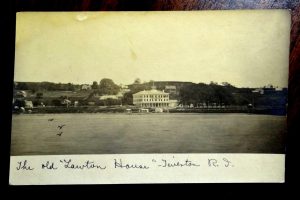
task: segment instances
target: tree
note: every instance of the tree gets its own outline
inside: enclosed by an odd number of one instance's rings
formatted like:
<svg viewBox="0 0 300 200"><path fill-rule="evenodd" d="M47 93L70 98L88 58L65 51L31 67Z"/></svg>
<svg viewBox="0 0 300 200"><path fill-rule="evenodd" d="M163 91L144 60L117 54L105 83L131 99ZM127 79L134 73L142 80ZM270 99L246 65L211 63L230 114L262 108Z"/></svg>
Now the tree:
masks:
<svg viewBox="0 0 300 200"><path fill-rule="evenodd" d="M120 87L114 83L111 79L105 78L101 80L99 86L99 94L102 95L114 95L118 93L120 89Z"/></svg>
<svg viewBox="0 0 300 200"><path fill-rule="evenodd" d="M199 103L204 103L207 105L215 104L220 105L229 105L234 103L234 98L232 94L232 87L219 85L213 82L208 85L203 83L187 85L181 88L179 96L180 100L180 103L187 105L191 104L196 105Z"/></svg>
<svg viewBox="0 0 300 200"><path fill-rule="evenodd" d="M16 99L14 103L14 106L23 107L25 107L25 101L24 100Z"/></svg>
<svg viewBox="0 0 300 200"><path fill-rule="evenodd" d="M128 92L124 94L122 99L122 103L125 105L133 105L133 93L132 92Z"/></svg>
<svg viewBox="0 0 300 200"><path fill-rule="evenodd" d="M212 82L211 80L209 85L218 85L218 83L213 81Z"/></svg>
<svg viewBox="0 0 300 200"><path fill-rule="evenodd" d="M140 78L136 78L134 82L134 84L141 84L141 79Z"/></svg>
<svg viewBox="0 0 300 200"><path fill-rule="evenodd" d="M43 97L43 93L42 92L38 92L36 95L36 99L42 99Z"/></svg>
<svg viewBox="0 0 300 200"><path fill-rule="evenodd" d="M110 99L101 100L96 104L103 106L107 106L120 105L121 103L122 102L118 99L112 99L108 98Z"/></svg>
<svg viewBox="0 0 300 200"><path fill-rule="evenodd" d="M23 82L21 82L17 84L17 89L20 90L28 90L28 86L27 83Z"/></svg>
<svg viewBox="0 0 300 200"><path fill-rule="evenodd" d="M230 92L226 87L222 86L217 86L215 89L215 96L216 100L219 105L229 105L234 103L234 101L232 93L230 93Z"/></svg>
<svg viewBox="0 0 300 200"><path fill-rule="evenodd" d="M220 84L226 87L233 87L230 83L226 82L223 82Z"/></svg>
<svg viewBox="0 0 300 200"><path fill-rule="evenodd" d="M57 99L53 99L52 102L53 105L56 106L61 106L62 104L61 105L61 100Z"/></svg>
<svg viewBox="0 0 300 200"><path fill-rule="evenodd" d="M138 92L141 91L145 90L149 90L151 87L144 84L135 84L131 86L130 89L131 90L133 94Z"/></svg>
<svg viewBox="0 0 300 200"><path fill-rule="evenodd" d="M74 91L75 89L74 85L72 83L68 83L66 86L66 90L69 91Z"/></svg>
<svg viewBox="0 0 300 200"><path fill-rule="evenodd" d="M98 89L98 85L97 81L93 81L91 88L94 90L97 90Z"/></svg>

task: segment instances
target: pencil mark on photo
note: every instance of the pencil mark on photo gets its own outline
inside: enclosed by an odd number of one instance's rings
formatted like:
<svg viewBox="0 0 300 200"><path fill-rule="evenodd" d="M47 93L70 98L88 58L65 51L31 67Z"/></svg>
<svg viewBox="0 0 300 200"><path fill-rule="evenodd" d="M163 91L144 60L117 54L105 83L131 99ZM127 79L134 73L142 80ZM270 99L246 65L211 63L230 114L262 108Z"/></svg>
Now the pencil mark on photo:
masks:
<svg viewBox="0 0 300 200"><path fill-rule="evenodd" d="M60 130L65 126L67 125L63 124L62 125L58 125L57 128Z"/></svg>
<svg viewBox="0 0 300 200"><path fill-rule="evenodd" d="M61 132L56 135L61 136L62 136L63 132Z"/></svg>

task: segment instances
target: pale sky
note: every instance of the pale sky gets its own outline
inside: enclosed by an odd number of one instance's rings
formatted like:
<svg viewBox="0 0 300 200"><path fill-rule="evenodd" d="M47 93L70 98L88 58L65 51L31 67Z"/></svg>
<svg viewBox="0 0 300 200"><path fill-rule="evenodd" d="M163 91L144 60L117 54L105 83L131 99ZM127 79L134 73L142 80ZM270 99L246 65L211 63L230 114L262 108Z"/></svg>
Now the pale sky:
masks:
<svg viewBox="0 0 300 200"><path fill-rule="evenodd" d="M278 10L255 11L200 11L186 12L180 11L166 12L70 12L34 13L30 12L17 14L15 67L15 81L39 82L44 81L67 83L69 82L78 84L98 82L103 78L110 78L117 84L131 84L137 77L144 81L189 81L197 83L201 82L208 83L212 81L220 83L227 82L239 87L258 87L270 84L281 87L287 87L290 22L290 11Z"/></svg>

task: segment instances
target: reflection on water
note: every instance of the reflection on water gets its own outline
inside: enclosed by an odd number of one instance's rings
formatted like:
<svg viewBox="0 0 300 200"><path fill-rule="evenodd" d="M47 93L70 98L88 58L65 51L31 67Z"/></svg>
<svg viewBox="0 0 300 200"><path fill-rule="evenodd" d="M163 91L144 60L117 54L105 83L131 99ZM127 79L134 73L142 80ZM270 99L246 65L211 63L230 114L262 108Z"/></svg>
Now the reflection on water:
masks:
<svg viewBox="0 0 300 200"><path fill-rule="evenodd" d="M120 114L89 114L49 114L13 115L12 123L12 140L11 155L18 155L64 154L99 154L122 153L284 153L283 135L286 133L286 118L281 116L258 115L236 114ZM65 125L60 129L60 125ZM61 136L58 135L62 132Z"/></svg>

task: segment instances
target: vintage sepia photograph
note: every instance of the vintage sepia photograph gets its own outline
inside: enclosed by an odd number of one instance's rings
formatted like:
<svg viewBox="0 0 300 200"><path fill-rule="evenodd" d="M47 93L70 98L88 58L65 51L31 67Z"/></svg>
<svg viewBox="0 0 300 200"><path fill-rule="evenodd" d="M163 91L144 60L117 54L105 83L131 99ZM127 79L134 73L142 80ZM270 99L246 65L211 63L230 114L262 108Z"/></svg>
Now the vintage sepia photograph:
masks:
<svg viewBox="0 0 300 200"><path fill-rule="evenodd" d="M12 115L11 156L32 155L112 154L201 153L249 153L284 154L287 129L288 84L290 29L290 10L237 10L235 11L189 11L123 12L18 12L16 18L15 64Z"/></svg>

